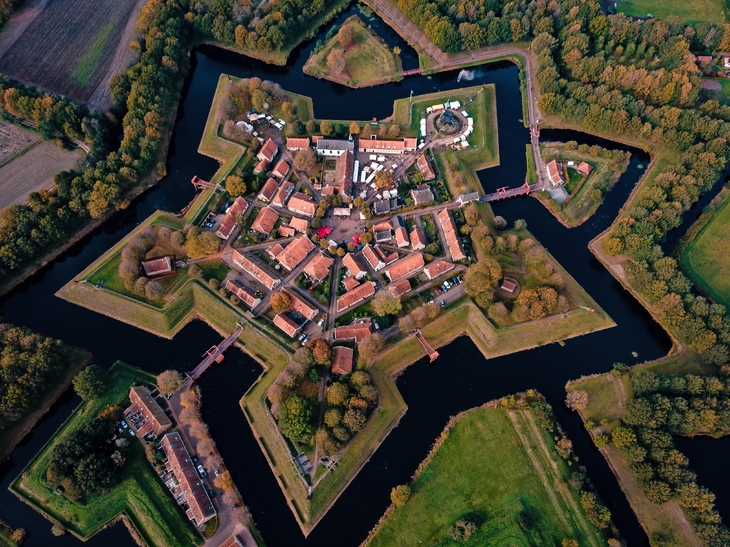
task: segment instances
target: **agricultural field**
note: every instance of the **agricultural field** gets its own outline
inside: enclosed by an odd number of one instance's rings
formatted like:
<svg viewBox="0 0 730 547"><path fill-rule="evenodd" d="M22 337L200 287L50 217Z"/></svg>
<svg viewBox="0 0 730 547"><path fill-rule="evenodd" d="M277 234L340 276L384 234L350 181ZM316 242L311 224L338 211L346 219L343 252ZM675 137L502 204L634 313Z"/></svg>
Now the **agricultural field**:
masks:
<svg viewBox="0 0 730 547"><path fill-rule="evenodd" d="M0 120L0 167L7 163L40 140L39 136L9 123Z"/></svg>
<svg viewBox="0 0 730 547"><path fill-rule="evenodd" d="M34 145L31 149L0 167L0 210L15 204L27 203L29 193L43 189L49 189L53 187L54 177L58 172L72 168L85 156L80 149L66 152L47 140Z"/></svg>
<svg viewBox="0 0 730 547"><path fill-rule="evenodd" d="M681 2L674 0L618 0L618 11L637 17L645 17L650 14L657 18L665 18L672 15L677 16L688 22L705 21L716 24L720 23L724 20L722 0L696 0Z"/></svg>
<svg viewBox="0 0 730 547"><path fill-rule="evenodd" d="M29 4L15 15L0 35L0 73L29 84L37 85L49 91L65 95L80 102L91 101L96 108L108 107L110 99L109 82L114 74L121 72L131 63L133 53L129 49L129 42L133 38L136 14L143 4L142 0L98 0L94 2L83 0L60 0L45 3L41 0Z"/></svg>
<svg viewBox="0 0 730 547"><path fill-rule="evenodd" d="M588 519L582 509L578 489L567 484L573 470L555 452L554 436L546 431L532 411L527 409L509 409L496 406L469 411L456 420L442 435L443 442L411 484L412 495L403 507L395 507L384 520L368 543L368 547L423 544L444 547L459 544L469 537L468 544L497 546L524 545L560 545L564 539L577 540L577 545L598 547L607 544L602 534ZM455 537L454 525L459 521L472 523L474 527L469 536Z"/></svg>

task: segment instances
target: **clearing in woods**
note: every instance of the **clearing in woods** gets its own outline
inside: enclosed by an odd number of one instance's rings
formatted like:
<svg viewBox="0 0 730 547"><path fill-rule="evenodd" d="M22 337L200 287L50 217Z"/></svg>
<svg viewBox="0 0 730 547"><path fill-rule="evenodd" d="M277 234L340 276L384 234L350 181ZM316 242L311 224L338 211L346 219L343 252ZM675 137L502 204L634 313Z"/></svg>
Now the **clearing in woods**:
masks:
<svg viewBox="0 0 730 547"><path fill-rule="evenodd" d="M44 141L34 145L31 149L0 167L0 210L15 204L27 203L29 193L43 189L49 189L53 187L54 177L58 172L73 168L83 157L83 152L79 149L72 151L65 151L48 141Z"/></svg>
<svg viewBox="0 0 730 547"><path fill-rule="evenodd" d="M8 162L40 140L38 135L22 129L11 124L0 120L0 167Z"/></svg>
<svg viewBox="0 0 730 547"><path fill-rule="evenodd" d="M31 2L14 16L0 35L0 73L29 84L34 84L49 91L66 95L80 102L86 102L96 95L97 88L103 86L104 100L96 101L95 107L108 106L110 93L108 86L113 74L123 71L131 62L133 54L129 49L129 42L133 36L135 15L144 3L140 0L57 0L53 2L40 0Z"/></svg>
<svg viewBox="0 0 730 547"><path fill-rule="evenodd" d="M694 0L686 2L679 2L675 0L618 0L618 10L631 16L638 17L647 17L648 13L655 17L664 19L672 15L677 16L687 22L694 22L705 21L716 24L726 20L723 13L722 0Z"/></svg>

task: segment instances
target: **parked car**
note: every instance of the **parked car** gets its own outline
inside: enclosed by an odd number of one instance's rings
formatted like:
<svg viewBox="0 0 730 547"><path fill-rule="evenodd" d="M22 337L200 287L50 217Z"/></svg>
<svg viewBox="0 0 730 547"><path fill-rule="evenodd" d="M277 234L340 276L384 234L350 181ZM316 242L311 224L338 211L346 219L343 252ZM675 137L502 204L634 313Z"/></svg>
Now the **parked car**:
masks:
<svg viewBox="0 0 730 547"><path fill-rule="evenodd" d="M446 302L443 300L442 301L441 299L440 304L443 309L446 305Z"/></svg>
<svg viewBox="0 0 730 547"><path fill-rule="evenodd" d="M130 429L130 432L129 430L130 435L134 437L135 435L136 437L136 435L135 431Z"/></svg>
<svg viewBox="0 0 730 547"><path fill-rule="evenodd" d="M197 467L197 469L201 477L203 478L207 476L207 474L205 470L202 465L203 464L199 464Z"/></svg>
<svg viewBox="0 0 730 547"><path fill-rule="evenodd" d="M213 490L209 490L208 492L209 496L211 499L215 499L216 496L214 491Z"/></svg>
<svg viewBox="0 0 730 547"><path fill-rule="evenodd" d="M125 421L121 421L121 424L124 429L127 429L128 425Z"/></svg>

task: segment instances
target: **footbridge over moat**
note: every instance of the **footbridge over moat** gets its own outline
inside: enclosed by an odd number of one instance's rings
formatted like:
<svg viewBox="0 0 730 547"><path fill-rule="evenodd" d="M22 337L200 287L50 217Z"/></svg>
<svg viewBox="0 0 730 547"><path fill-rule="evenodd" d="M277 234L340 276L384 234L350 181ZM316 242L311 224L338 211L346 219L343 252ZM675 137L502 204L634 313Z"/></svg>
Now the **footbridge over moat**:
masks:
<svg viewBox="0 0 730 547"><path fill-rule="evenodd" d="M433 349L423 336L420 330L416 330L415 335L424 348L429 357L431 362L438 358L439 354L435 349Z"/></svg>
<svg viewBox="0 0 730 547"><path fill-rule="evenodd" d="M213 362L222 362L224 357L224 353L233 342L238 338L242 331L242 326L236 323L236 327L231 335L230 335L217 346L213 346L203 355L203 359L193 371L186 373L186 375L190 381L195 381L204 373Z"/></svg>
<svg viewBox="0 0 730 547"><path fill-rule="evenodd" d="M541 186L537 184L530 186L527 182L523 185L516 188L511 188L505 187L497 189L495 192L488 194L479 199L484 202L490 202L522 195L526 195L534 191L538 190Z"/></svg>

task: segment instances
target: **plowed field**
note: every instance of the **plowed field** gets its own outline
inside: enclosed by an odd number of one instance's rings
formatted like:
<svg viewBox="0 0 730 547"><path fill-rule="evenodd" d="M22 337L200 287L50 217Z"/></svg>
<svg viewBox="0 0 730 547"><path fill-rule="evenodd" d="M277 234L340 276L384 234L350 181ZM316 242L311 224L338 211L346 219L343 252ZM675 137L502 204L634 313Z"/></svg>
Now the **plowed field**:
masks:
<svg viewBox="0 0 730 547"><path fill-rule="evenodd" d="M0 73L56 93L66 95L80 102L88 102L100 85L108 86L111 70L118 72L125 69L132 57L129 51L129 42L132 37L137 10L143 3L139 0L37 0L33 0L17 13L0 35ZM103 94L110 95L107 88ZM93 106L107 106L100 103Z"/></svg>

